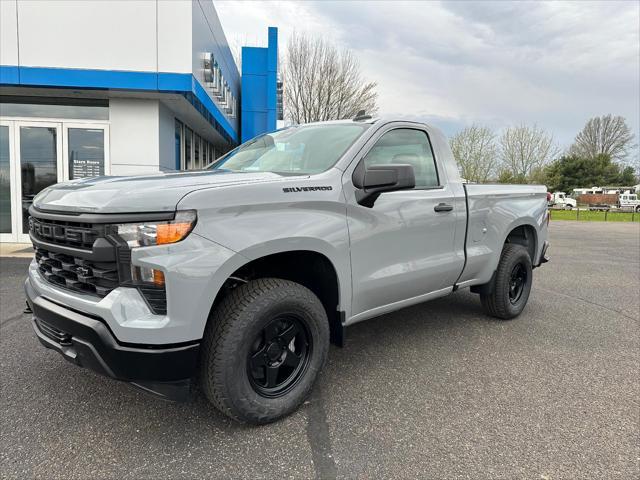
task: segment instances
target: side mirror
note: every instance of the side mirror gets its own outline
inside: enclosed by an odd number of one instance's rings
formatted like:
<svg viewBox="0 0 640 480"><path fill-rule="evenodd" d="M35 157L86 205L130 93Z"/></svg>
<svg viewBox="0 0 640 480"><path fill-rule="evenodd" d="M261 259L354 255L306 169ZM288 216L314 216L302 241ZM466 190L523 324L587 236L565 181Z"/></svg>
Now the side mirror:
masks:
<svg viewBox="0 0 640 480"><path fill-rule="evenodd" d="M356 194L356 200L360 205L371 208L381 193L406 189L410 189L415 187L415 173L412 165L404 164L385 164L373 165L366 169L363 161L361 161L356 168L352 176L352 182L357 189Z"/></svg>

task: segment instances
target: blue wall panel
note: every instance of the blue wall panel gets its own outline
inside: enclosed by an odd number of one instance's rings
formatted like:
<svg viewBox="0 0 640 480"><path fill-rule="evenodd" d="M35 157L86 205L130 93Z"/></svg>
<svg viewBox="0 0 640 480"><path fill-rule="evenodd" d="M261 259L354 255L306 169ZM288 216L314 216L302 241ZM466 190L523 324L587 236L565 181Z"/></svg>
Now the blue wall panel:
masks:
<svg viewBox="0 0 640 480"><path fill-rule="evenodd" d="M268 35L268 48L248 47L242 47L242 85L241 116L241 138L243 142L255 136L276 130L277 79L278 59L277 28L269 26Z"/></svg>

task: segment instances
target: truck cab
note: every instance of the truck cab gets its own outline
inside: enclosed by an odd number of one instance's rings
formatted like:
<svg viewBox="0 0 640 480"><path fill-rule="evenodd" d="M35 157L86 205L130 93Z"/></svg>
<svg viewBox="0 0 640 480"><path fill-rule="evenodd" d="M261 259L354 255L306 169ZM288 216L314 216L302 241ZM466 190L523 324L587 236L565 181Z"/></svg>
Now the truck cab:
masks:
<svg viewBox="0 0 640 480"><path fill-rule="evenodd" d="M617 207L621 209L632 210L636 212L640 212L640 201L638 198L637 194L634 194L627 192L618 195Z"/></svg>
<svg viewBox="0 0 640 480"><path fill-rule="evenodd" d="M569 197L565 192L554 192L551 197L550 206L570 210L577 207L577 201L573 198Z"/></svg>

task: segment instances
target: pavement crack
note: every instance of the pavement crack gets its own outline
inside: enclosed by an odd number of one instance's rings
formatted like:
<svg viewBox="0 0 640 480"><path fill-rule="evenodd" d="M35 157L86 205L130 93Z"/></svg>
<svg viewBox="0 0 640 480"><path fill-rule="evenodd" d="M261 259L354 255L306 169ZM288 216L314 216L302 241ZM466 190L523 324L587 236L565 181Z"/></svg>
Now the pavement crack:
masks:
<svg viewBox="0 0 640 480"><path fill-rule="evenodd" d="M540 287L536 287L536 289L549 293L555 294L563 297L581 301L592 305L597 306L620 315L631 320L637 320L639 319L630 316L620 310L615 309L584 298L552 290L547 289Z"/></svg>
<svg viewBox="0 0 640 480"><path fill-rule="evenodd" d="M21 319L24 314L25 313L22 313L18 314L6 319L0 323L0 327L4 327L17 320Z"/></svg>
<svg viewBox="0 0 640 480"><path fill-rule="evenodd" d="M333 479L337 479L337 467L334 460L332 452L329 432L329 428L324 407L324 402L321 393L320 386L316 385L314 392L309 400L308 419L306 432L309 445L310 445L315 472L315 478L319 480Z"/></svg>

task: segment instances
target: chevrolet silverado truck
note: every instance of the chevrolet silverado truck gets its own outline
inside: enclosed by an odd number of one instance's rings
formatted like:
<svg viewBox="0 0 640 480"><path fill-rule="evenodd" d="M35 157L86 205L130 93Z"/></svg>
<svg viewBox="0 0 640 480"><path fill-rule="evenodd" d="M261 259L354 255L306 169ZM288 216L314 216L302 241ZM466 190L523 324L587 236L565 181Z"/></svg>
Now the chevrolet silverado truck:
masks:
<svg viewBox="0 0 640 480"><path fill-rule="evenodd" d="M410 121L362 116L355 119L294 126L256 137L218 159L203 170L132 177L100 177L57 184L42 191L30 206L29 232L36 252L24 284L36 336L44 346L57 351L70 361L170 400L188 399L195 383L213 405L231 418L247 423L264 424L291 413L306 399L327 357L329 343L343 345L346 326L443 296L465 287L478 294L485 313L503 321L518 316L525 308L533 282L532 269L546 261L548 216L545 186L464 185L446 139L435 127Z"/></svg>

